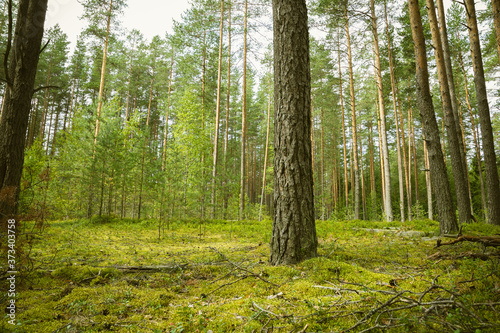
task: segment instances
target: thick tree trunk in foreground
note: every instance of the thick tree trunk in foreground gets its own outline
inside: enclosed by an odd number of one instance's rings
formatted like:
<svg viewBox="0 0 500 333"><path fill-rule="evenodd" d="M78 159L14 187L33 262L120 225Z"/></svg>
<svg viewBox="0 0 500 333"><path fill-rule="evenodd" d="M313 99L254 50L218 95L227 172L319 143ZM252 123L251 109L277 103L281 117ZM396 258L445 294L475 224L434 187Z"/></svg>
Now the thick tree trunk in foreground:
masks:
<svg viewBox="0 0 500 333"><path fill-rule="evenodd" d="M24 152L25 142L35 78L39 57L44 28L44 24L47 7L47 0L20 0L13 44L6 79L8 84L0 126L0 217L2 223L17 213L19 192L24 160Z"/></svg>
<svg viewBox="0 0 500 333"><path fill-rule="evenodd" d="M449 81L450 77L447 72L444 56L442 38L438 26L437 18L433 0L427 0L427 8L435 53L444 115L449 146L453 175L455 182L455 189L459 214L459 223L468 223L471 219L471 213L466 172L462 158L464 155L460 145L461 140L457 131L460 127L457 120L455 119L454 110L454 106L450 92L454 81ZM456 116L458 119L458 111ZM449 69L451 71L451 64Z"/></svg>
<svg viewBox="0 0 500 333"><path fill-rule="evenodd" d="M309 40L306 5L305 0L273 0L275 95L275 123L274 198L275 208L271 246L271 256L270 261L271 265L292 264L317 256L317 240L315 224L311 145L311 98L310 75Z"/></svg>
<svg viewBox="0 0 500 333"><path fill-rule="evenodd" d="M470 41L474 72L474 78L476 93L478 110L480 121L483 146L485 167L488 210L488 223L498 225L500 225L500 190L499 179L494 146L494 141L487 95L481 50L475 9L474 0L465 0L467 16L467 24L469 32Z"/></svg>
<svg viewBox="0 0 500 333"><path fill-rule="evenodd" d="M418 0L408 0L408 4L415 52L416 64L417 98L423 125L423 131L425 136L428 153L429 162L432 181L436 195L441 233L446 234L458 231L458 226L457 222L445 165L441 148L438 125L437 124L429 88L429 78L427 66L427 59L422 25L418 2Z"/></svg>

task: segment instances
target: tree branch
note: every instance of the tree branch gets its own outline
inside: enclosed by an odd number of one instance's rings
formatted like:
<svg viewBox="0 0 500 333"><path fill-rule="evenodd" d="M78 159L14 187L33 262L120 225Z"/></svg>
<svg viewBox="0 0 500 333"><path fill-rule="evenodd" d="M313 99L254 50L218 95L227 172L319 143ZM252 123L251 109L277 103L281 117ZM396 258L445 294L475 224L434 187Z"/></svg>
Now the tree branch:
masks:
<svg viewBox="0 0 500 333"><path fill-rule="evenodd" d="M61 87L59 86L50 85L48 86L42 86L33 90L33 93L35 93L41 90L46 89L53 89L51 88L57 89L61 89Z"/></svg>

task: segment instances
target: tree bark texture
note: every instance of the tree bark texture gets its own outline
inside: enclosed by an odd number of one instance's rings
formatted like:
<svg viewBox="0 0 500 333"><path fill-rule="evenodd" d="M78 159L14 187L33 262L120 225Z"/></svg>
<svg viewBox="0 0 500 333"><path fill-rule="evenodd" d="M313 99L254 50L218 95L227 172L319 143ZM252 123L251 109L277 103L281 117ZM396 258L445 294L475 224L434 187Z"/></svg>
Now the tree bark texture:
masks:
<svg viewBox="0 0 500 333"><path fill-rule="evenodd" d="M311 97L310 74L309 41L306 0L273 0L275 97L275 118L274 203L275 210L274 214L270 261L271 265L292 264L317 256L317 238L315 225L311 143Z"/></svg>
<svg viewBox="0 0 500 333"><path fill-rule="evenodd" d="M435 53L440 88L447 134L448 139L453 176L455 181L455 189L459 214L459 223L468 223L471 219L471 213L466 172L462 158L464 156L463 151L460 146L460 139L457 130L458 119L455 119L452 100L450 92L453 82L447 81L451 78L447 73L444 56L442 38L439 31L435 7L434 6L434 0L427 0L427 8Z"/></svg>
<svg viewBox="0 0 500 333"><path fill-rule="evenodd" d="M411 22L416 62L416 79L417 83L416 90L417 98L423 125L423 131L425 136L428 154L432 182L435 191L439 217L440 227L441 234L456 232L458 228L454 207L440 143L439 130L430 93L426 51L421 18L419 9L418 0L408 0L408 4Z"/></svg>
<svg viewBox="0 0 500 333"><path fill-rule="evenodd" d="M9 64L6 78L8 82L0 126L0 209L2 222L6 217L12 217L17 211L24 157L25 142L37 66L38 64L47 8L47 0L20 0L19 4L15 35L9 60Z"/></svg>
<svg viewBox="0 0 500 333"><path fill-rule="evenodd" d="M492 127L487 95L479 35L474 0L465 0L470 43L473 62L475 87L476 91L477 105L480 121L484 155L488 211L488 223L493 224L500 225L500 189L494 144L493 132Z"/></svg>

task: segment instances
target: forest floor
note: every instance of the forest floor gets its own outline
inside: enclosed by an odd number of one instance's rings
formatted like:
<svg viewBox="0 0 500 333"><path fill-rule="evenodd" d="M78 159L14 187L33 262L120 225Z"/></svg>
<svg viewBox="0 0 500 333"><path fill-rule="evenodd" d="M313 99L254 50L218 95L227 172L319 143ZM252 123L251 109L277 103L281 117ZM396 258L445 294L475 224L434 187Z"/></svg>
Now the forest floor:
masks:
<svg viewBox="0 0 500 333"><path fill-rule="evenodd" d="M104 218L103 219L48 222L42 235L30 234L32 242L27 269L19 283L15 329L3 320L0 331L7 332L331 332L500 332L500 249L468 241L436 248L438 225L435 221L389 222L350 221L346 222L318 221L319 257L291 266L272 267L268 263L272 221L173 221L159 239L157 221L149 220L141 221ZM462 233L476 236L500 234L500 227L478 224L465 225ZM23 228L29 231L32 225L25 223ZM452 239L441 238L444 243Z"/></svg>

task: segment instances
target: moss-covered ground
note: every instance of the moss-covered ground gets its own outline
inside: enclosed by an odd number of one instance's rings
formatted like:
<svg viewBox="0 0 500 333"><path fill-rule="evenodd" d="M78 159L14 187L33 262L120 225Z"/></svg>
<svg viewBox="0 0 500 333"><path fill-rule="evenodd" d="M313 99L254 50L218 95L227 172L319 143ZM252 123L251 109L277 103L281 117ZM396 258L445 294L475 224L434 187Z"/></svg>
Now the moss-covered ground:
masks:
<svg viewBox="0 0 500 333"><path fill-rule="evenodd" d="M435 248L438 223L426 220L401 223L351 221L347 222L318 221L319 257L293 266L272 267L268 265L271 221L173 221L159 239L157 222L110 219L91 220L51 222L33 244L22 278L19 282L15 329L3 320L0 331L13 332L305 332L500 332L500 263L498 249L468 242ZM500 228L481 224L464 226L464 235L487 235L500 234Z"/></svg>

